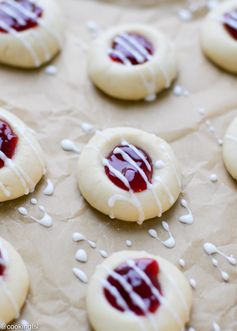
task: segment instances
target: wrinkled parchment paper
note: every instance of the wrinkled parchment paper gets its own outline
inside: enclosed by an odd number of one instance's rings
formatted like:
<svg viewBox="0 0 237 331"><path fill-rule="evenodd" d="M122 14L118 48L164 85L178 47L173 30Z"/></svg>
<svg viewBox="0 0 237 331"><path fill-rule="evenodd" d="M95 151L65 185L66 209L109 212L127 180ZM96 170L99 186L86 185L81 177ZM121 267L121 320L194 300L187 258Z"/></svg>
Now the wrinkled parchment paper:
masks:
<svg viewBox="0 0 237 331"><path fill-rule="evenodd" d="M202 54L199 45L199 29L203 17L184 23L179 18L176 11L186 3L171 1L150 1L158 4L147 8L136 6L135 0L129 2L133 7L119 5L120 1L60 0L67 20L66 41L63 53L53 61L59 72L54 76L45 75L44 69L33 71L23 71L0 66L0 105L5 106L34 129L46 155L48 171L47 177L55 183L55 193L50 198L42 194L47 180L42 180L35 193L12 202L0 204L0 235L13 243L25 260L30 274L31 286L27 302L20 318L38 324L43 331L75 330L86 331L90 329L85 308L85 298L87 286L79 282L72 273L72 267L80 267L90 276L102 259L97 249L90 248L86 242L73 243L71 238L72 232L79 231L89 239L95 240L99 249L104 249L111 253L126 248L125 239L133 240L132 249L144 250L164 257L177 264L180 257L187 262L184 272L187 278L194 278L197 282L190 325L198 331L211 331L213 319L219 324L223 331L237 331L237 279L236 268L231 266L222 258L218 258L221 268L230 274L230 283L223 283L218 270L213 267L210 258L203 252L203 242L213 242L227 254L237 253L237 189L236 184L224 169L220 147L216 138L222 138L229 123L237 114L236 77L226 74L207 61ZM76 176L77 155L62 150L60 144L63 138L73 139L81 149L92 135L85 134L79 126L84 122L89 122L97 129L123 125L137 127L156 134L170 142L181 164L184 180L184 196L193 212L195 220L194 225L181 225L177 218L186 212L178 203L161 218L168 221L176 242L176 247L170 250L148 236L147 231L151 227L156 229L163 239L168 235L162 230L159 219L146 222L141 226L112 220L97 212L84 202L77 189ZM102 31L120 23L135 22L147 23L167 34L174 42L178 58L179 76L176 82L191 92L189 97L174 97L172 89L161 94L154 103L139 102L133 103L114 100L97 91L87 78L86 67L87 46L92 39L87 27L88 21L95 21ZM16 209L21 206L28 207L30 215L39 216L38 207L30 204L31 197L36 197L54 219L54 227L47 229L21 216ZM73 258L77 248L85 248L89 257L88 263L82 265ZM215 184L210 182L209 176L215 172L219 179ZM208 130L207 120L215 127L215 135ZM207 110L203 117L197 112L201 106Z"/></svg>

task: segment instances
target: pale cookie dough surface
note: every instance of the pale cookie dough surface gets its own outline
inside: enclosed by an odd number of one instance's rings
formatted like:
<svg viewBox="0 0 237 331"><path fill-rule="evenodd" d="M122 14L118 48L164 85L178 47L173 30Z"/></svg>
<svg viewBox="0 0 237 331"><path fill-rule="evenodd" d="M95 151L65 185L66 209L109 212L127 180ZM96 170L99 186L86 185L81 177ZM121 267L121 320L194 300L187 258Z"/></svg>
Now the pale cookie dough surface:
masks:
<svg viewBox="0 0 237 331"><path fill-rule="evenodd" d="M84 197L93 207L112 218L141 223L145 220L159 216L170 208L178 198L181 188L181 177L175 156L170 146L162 139L154 135L138 129L126 127L118 127L104 130L96 133L84 148L79 158L78 168L77 172L78 176L78 182L80 191ZM136 193L124 190L115 185L107 176L104 169L104 160L115 147L121 144L124 140L133 145L145 151L151 158L153 165L153 175L151 188L146 189L142 192ZM162 161L163 166L160 170L155 165L157 161Z"/></svg>
<svg viewBox="0 0 237 331"><path fill-rule="evenodd" d="M230 0L232 1L227 1L220 5L216 8L208 15L203 24L201 31L201 45L203 50L207 57L217 65L222 68L228 71L233 73L237 73L237 41L229 33L224 26L222 21L224 14L232 10L237 9L237 0Z"/></svg>
<svg viewBox="0 0 237 331"><path fill-rule="evenodd" d="M0 202L15 199L34 191L36 185L40 180L45 172L45 167L43 153L41 148L35 137L31 131L22 121L12 114L4 109L0 108L0 120L7 122L18 137L18 141L16 149L12 159L7 159L4 166L0 170Z"/></svg>
<svg viewBox="0 0 237 331"><path fill-rule="evenodd" d="M29 287L29 278L27 270L23 261L21 257L12 245L4 239L0 237L0 249L2 256L3 260L6 264L6 269L5 273L2 278L0 275L0 324L6 324L19 317L21 308L25 302Z"/></svg>
<svg viewBox="0 0 237 331"><path fill-rule="evenodd" d="M138 100L155 94L170 86L177 74L176 62L173 48L170 42L164 34L158 30L149 26L141 24L128 24L119 26L102 33L91 45L89 51L88 68L89 76L96 86L109 95L116 98L130 100ZM154 53L150 60L142 64L128 66L112 61L107 53L111 47L112 40L119 34L124 32L129 33L137 33L143 36L154 45Z"/></svg>
<svg viewBox="0 0 237 331"><path fill-rule="evenodd" d="M14 31L11 33L0 33L0 63L23 68L36 68L48 62L61 50L63 43L64 25L61 11L56 0L36 0L35 3L43 9L43 15L38 20L38 26L21 32Z"/></svg>
<svg viewBox="0 0 237 331"><path fill-rule="evenodd" d="M237 118L236 116L229 126L227 130L224 138L223 151L223 157L225 165L226 168L231 175L234 179L237 179L237 151L236 153L237 147Z"/></svg>
<svg viewBox="0 0 237 331"><path fill-rule="evenodd" d="M121 251L112 255L100 265L97 267L96 271L92 277L89 284L87 296L87 305L90 322L96 331L112 331L110 330L122 331L126 330L133 331L139 331L143 330L150 331L179 331L184 328L185 324L188 322L192 304L192 294L190 286L183 274L172 264L165 259L157 256L151 255L143 251ZM127 312L122 312L112 307L105 297L102 283L109 276L109 272L113 270L121 264L129 260L134 260L140 258L151 258L157 260L160 270L158 276L163 294L163 299L161 305L155 313L148 316L140 316Z"/></svg>

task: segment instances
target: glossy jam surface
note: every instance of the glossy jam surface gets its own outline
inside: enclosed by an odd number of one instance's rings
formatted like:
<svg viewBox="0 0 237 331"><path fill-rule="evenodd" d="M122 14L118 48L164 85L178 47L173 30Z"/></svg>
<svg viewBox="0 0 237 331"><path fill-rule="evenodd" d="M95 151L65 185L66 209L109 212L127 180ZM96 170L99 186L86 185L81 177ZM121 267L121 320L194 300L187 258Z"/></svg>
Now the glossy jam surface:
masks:
<svg viewBox="0 0 237 331"><path fill-rule="evenodd" d="M110 54L110 58L115 62L127 65L138 65L147 62L154 53L154 48L152 44L148 39L141 35L136 33L124 33L117 35L114 39L112 43Z"/></svg>
<svg viewBox="0 0 237 331"><path fill-rule="evenodd" d="M3 277L5 272L6 267L5 264L4 262L3 264L3 258L1 250L0 251L0 277Z"/></svg>
<svg viewBox="0 0 237 331"><path fill-rule="evenodd" d="M120 188L129 192L130 188L133 192L141 192L147 189L147 184L152 182L153 168L151 159L149 155L143 150L135 146L131 147L127 145L119 145L114 148L112 152L105 158L109 161L110 167L105 166L105 170L106 174L113 183ZM129 187L114 173L113 169L119 172L123 177L129 183ZM141 171L144 173L142 177ZM139 172L138 167L140 170Z"/></svg>
<svg viewBox="0 0 237 331"><path fill-rule="evenodd" d="M231 36L236 40L237 40L237 9L230 12L225 13L224 16L224 26Z"/></svg>
<svg viewBox="0 0 237 331"><path fill-rule="evenodd" d="M30 0L4 0L0 2L0 32L6 33L12 30L19 32L25 31L25 30L37 27L38 25L38 20L43 14L43 10L39 6L35 4Z"/></svg>
<svg viewBox="0 0 237 331"><path fill-rule="evenodd" d="M162 295L162 292L158 277L159 273L159 266L156 260L148 258L140 258L142 259L133 260L135 267L126 262L117 267L107 279L109 286L104 287L104 294L109 303L118 310L124 312L132 312L139 316L143 316L149 313L155 313L160 306L160 302L158 298L157 291ZM111 290L112 286L120 294L122 301L127 304L119 304L119 302L116 298ZM131 296L131 290L130 293L124 288L129 285L134 295ZM143 304L141 306L138 301L142 300ZM140 300L136 301L135 295ZM146 280L149 279L149 282Z"/></svg>
<svg viewBox="0 0 237 331"><path fill-rule="evenodd" d="M9 125L5 122L1 120L0 121L0 151L4 153L7 158L11 159L13 156L15 152L18 141L18 137L17 136L13 131ZM4 165L4 162L1 158L0 160L0 167L1 169Z"/></svg>

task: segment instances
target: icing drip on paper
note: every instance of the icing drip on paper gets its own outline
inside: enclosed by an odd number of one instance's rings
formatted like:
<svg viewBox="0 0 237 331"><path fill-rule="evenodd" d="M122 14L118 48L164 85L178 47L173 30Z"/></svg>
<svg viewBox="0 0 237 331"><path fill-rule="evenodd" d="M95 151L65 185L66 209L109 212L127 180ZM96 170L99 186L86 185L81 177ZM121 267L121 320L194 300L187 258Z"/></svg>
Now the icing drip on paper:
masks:
<svg viewBox="0 0 237 331"><path fill-rule="evenodd" d="M30 203L33 205L37 205L38 202L37 199L33 198L30 200Z"/></svg>
<svg viewBox="0 0 237 331"><path fill-rule="evenodd" d="M83 283L86 284L88 282L88 278L85 272L83 271L79 268L73 268L72 270L74 275Z"/></svg>
<svg viewBox="0 0 237 331"><path fill-rule="evenodd" d="M162 224L163 229L169 234L169 238L166 240L162 241L158 235L157 231L154 229L150 229L149 228L148 233L152 238L156 239L162 243L165 247L170 248L174 248L176 244L175 240L171 232L170 231L168 223L163 221Z"/></svg>
<svg viewBox="0 0 237 331"><path fill-rule="evenodd" d="M188 224L193 224L194 220L194 218L191 210L188 205L186 200L185 199L181 199L181 203L180 201L181 206L187 210L188 214L184 215L179 217L178 219L181 223Z"/></svg>
<svg viewBox="0 0 237 331"><path fill-rule="evenodd" d="M67 139L63 139L61 142L61 146L64 151L78 153L79 155L80 151L80 150L72 140Z"/></svg>
<svg viewBox="0 0 237 331"><path fill-rule="evenodd" d="M132 243L133 244L131 240L126 240L125 243L127 247L132 247Z"/></svg>
<svg viewBox="0 0 237 331"><path fill-rule="evenodd" d="M50 76L53 76L57 74L57 70L58 71L56 66L52 65L48 65L47 67L46 65L45 72L46 74Z"/></svg>
<svg viewBox="0 0 237 331"><path fill-rule="evenodd" d="M72 235L72 240L75 242L86 241L89 245L92 248L96 248L97 246L95 242L87 239L85 236L78 232L74 232Z"/></svg>
<svg viewBox="0 0 237 331"><path fill-rule="evenodd" d="M215 128L212 124L210 120L207 120L205 123L207 127L209 132L213 135L219 146L220 144L220 147L223 143L223 140L222 139L217 137Z"/></svg>
<svg viewBox="0 0 237 331"><path fill-rule="evenodd" d="M212 323L212 331L221 331L221 329L219 325L214 321Z"/></svg>
<svg viewBox="0 0 237 331"><path fill-rule="evenodd" d="M217 268L220 273L221 276L224 281L227 282L229 281L229 274L221 269L219 266L219 263L217 259L213 258L212 259L212 263L215 268Z"/></svg>
<svg viewBox="0 0 237 331"><path fill-rule="evenodd" d="M85 263L88 261L88 256L85 250L84 249L81 249L77 250L77 251L75 255L75 259L80 262Z"/></svg>
<svg viewBox="0 0 237 331"><path fill-rule="evenodd" d="M19 206L18 211L22 216L27 216L28 214L28 212L26 208L24 207L20 207Z"/></svg>
<svg viewBox="0 0 237 331"><path fill-rule="evenodd" d="M94 21L88 21L87 24L87 28L89 32L90 33L92 38L94 39L98 37L100 33L100 30L98 24Z"/></svg>
<svg viewBox="0 0 237 331"><path fill-rule="evenodd" d="M196 280L192 278L190 278L189 281L190 284L193 289L195 290L197 285Z"/></svg>
<svg viewBox="0 0 237 331"><path fill-rule="evenodd" d="M178 261L181 268L185 268L186 264L185 260L181 258L180 257L179 261Z"/></svg>
<svg viewBox="0 0 237 331"><path fill-rule="evenodd" d="M85 122L83 124L82 122L80 126L84 133L85 132L87 134L89 134L93 132L94 132L94 128L92 124Z"/></svg>
<svg viewBox="0 0 237 331"><path fill-rule="evenodd" d="M181 96L186 97L190 96L190 92L186 89L180 85L175 85L174 89L173 90L173 95L176 96L180 97Z"/></svg>
<svg viewBox="0 0 237 331"><path fill-rule="evenodd" d="M52 227L53 223L53 219L52 218L47 212L43 206L39 206L39 208L43 213L43 217L39 219L33 216L30 216L30 218L39 224L47 228Z"/></svg>
<svg viewBox="0 0 237 331"><path fill-rule="evenodd" d="M211 174L209 178L211 182L216 183L218 180L218 178L216 174Z"/></svg>
<svg viewBox="0 0 237 331"><path fill-rule="evenodd" d="M100 249L99 252L101 256L101 257L106 258L108 257L108 252L102 249Z"/></svg>
<svg viewBox="0 0 237 331"><path fill-rule="evenodd" d="M49 179L47 179L47 185L43 192L43 194L49 196L53 195L54 191L54 186L51 180Z"/></svg>

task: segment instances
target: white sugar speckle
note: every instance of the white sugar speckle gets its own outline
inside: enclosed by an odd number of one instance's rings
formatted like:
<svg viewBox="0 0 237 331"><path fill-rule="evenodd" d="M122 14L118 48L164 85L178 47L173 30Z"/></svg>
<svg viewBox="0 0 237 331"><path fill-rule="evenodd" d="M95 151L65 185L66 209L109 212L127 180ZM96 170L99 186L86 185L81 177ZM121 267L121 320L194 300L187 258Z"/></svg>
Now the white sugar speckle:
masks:
<svg viewBox="0 0 237 331"><path fill-rule="evenodd" d="M45 72L47 75L51 75L52 76L57 74L57 70L58 71L56 66L53 65L49 65L45 68Z"/></svg>
<svg viewBox="0 0 237 331"><path fill-rule="evenodd" d="M210 177L210 181L214 183L218 181L218 178L216 174L211 174Z"/></svg>

